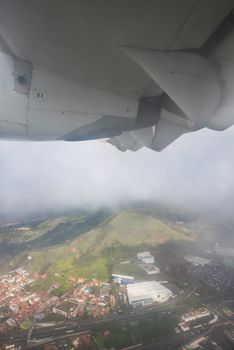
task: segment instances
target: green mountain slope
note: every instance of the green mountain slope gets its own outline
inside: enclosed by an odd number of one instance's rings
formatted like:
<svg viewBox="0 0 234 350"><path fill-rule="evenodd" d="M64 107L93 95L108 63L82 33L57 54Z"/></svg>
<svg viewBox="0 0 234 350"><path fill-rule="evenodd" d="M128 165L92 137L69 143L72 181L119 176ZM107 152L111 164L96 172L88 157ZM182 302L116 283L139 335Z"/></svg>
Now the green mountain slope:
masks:
<svg viewBox="0 0 234 350"><path fill-rule="evenodd" d="M45 247L42 249L30 249L17 254L10 262L11 268L21 265L33 273L47 273L47 279L43 283L46 288L55 281L63 281L69 277L82 276L88 278L97 278L103 280L108 280L110 269L127 273L142 274L142 271L135 265L120 265L121 261L134 258L139 251L147 249L152 251L161 245L169 241L191 241L195 239L195 236L184 232L180 229L147 214L133 211L125 211L111 217L107 217L103 222L97 221L97 226L88 232L81 234L68 242L66 241L60 245ZM59 221L60 233L61 235L61 221ZM66 225L64 224L63 228L66 233ZM55 228L53 227L53 234L55 234ZM43 234L48 236L48 231ZM41 227L45 228L42 222ZM66 218L62 220L66 223Z"/></svg>

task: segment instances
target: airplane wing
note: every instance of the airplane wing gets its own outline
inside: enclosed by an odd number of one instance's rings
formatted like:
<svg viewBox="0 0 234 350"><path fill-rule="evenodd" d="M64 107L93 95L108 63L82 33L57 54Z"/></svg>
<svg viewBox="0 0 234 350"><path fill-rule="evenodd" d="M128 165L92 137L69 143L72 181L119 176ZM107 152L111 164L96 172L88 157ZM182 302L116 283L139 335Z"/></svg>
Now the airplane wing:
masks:
<svg viewBox="0 0 234 350"><path fill-rule="evenodd" d="M0 137L9 139L56 140L78 141L101 138L109 138L109 142L121 150L136 150L145 146L157 151L161 150L184 133L195 131L204 127L222 130L233 124L234 60L233 0L94 0L0 0Z"/></svg>

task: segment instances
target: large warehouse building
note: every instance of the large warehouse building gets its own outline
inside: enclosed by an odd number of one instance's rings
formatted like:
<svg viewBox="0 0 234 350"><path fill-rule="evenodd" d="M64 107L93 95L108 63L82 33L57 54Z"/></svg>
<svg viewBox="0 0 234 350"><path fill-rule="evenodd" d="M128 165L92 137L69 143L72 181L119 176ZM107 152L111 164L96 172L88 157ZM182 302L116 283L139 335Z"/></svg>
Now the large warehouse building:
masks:
<svg viewBox="0 0 234 350"><path fill-rule="evenodd" d="M148 282L143 282L131 284L130 283L127 287L127 291L129 302L133 307L140 306L144 306L149 305L155 302L164 302L168 300L173 295L171 291L170 290L159 283L155 281L146 281Z"/></svg>

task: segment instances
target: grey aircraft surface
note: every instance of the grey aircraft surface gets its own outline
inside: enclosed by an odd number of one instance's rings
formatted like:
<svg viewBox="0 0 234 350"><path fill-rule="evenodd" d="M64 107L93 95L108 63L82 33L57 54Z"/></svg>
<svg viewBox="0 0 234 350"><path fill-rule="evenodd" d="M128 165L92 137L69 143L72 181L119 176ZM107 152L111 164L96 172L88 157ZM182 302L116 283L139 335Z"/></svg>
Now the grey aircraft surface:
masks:
<svg viewBox="0 0 234 350"><path fill-rule="evenodd" d="M16 0L0 0L0 137L8 139L77 141L103 138L122 151L129 150L135 151L144 146L159 152L182 134L195 131L205 127L217 130L224 130L234 123L234 0Z"/></svg>

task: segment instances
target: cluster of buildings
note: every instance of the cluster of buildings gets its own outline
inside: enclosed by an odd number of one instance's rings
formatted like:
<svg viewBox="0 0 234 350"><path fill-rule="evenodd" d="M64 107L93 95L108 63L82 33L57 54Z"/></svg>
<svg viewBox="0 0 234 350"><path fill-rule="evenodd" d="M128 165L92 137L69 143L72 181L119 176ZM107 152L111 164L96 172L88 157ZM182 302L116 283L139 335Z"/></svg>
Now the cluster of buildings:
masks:
<svg viewBox="0 0 234 350"><path fill-rule="evenodd" d="M135 308L136 307L142 307L150 305L154 303L160 303L168 301L173 295L172 291L164 286L162 283L155 281L146 281L142 282L136 281L134 276L130 276L119 274L112 274L112 278L114 282L120 285L125 287L125 292L121 292L122 298L119 299L126 301ZM146 251L137 254L136 260L132 261L146 271L148 275L152 275L156 274L160 272L159 268L154 265L155 261L154 256L150 252ZM124 262L129 263L130 261Z"/></svg>
<svg viewBox="0 0 234 350"><path fill-rule="evenodd" d="M110 290L111 288L109 284L104 284L101 282L94 279L88 282L82 279L79 284L74 287L71 292L68 298L64 299L58 304L53 307L52 312L63 316L69 318L86 315L93 317L104 316L109 313L109 306L115 304L115 300L113 295L110 295Z"/></svg>
<svg viewBox="0 0 234 350"><path fill-rule="evenodd" d="M195 279L202 281L207 285L217 290L226 289L234 286L233 273L228 269L226 265L214 258L212 259L207 259L200 257L191 255L187 255L183 257L188 263L187 269L187 273Z"/></svg>
<svg viewBox="0 0 234 350"><path fill-rule="evenodd" d="M150 252L146 251L144 252L138 253L136 258L132 262L136 264L149 275L154 275L159 273L160 269L154 265L155 263L155 258ZM112 278L114 282L122 285L126 285L130 283L135 283L135 279L133 276L129 276L120 274L112 274ZM132 261L129 260L121 262L121 264L128 264Z"/></svg>
<svg viewBox="0 0 234 350"><path fill-rule="evenodd" d="M19 268L5 275L0 277L0 332L4 332L16 327L22 325L24 321L39 322L43 320L47 314L53 313L62 315L67 318L86 315L94 317L107 315L110 305L115 305L115 299L113 295L110 295L110 285L96 280L87 281L83 278L76 279L70 291L60 297L53 295L53 290L59 286L54 286L45 292L29 292L27 287L36 282L24 268Z"/></svg>
<svg viewBox="0 0 234 350"><path fill-rule="evenodd" d="M194 329L202 327L201 322L203 323L212 324L218 322L218 316L216 315L211 314L211 312L206 308L200 308L191 311L182 315L181 317L181 321L179 324L179 328L184 332L189 331L192 326Z"/></svg>
<svg viewBox="0 0 234 350"><path fill-rule="evenodd" d="M0 277L0 304L10 297L21 291L25 286L30 284L34 282L34 280L26 270L22 268L18 268L18 269L12 271Z"/></svg>
<svg viewBox="0 0 234 350"><path fill-rule="evenodd" d="M234 329L232 328L228 328L224 330L221 328L217 328L216 330L211 333L207 335L201 336L186 345L181 349L184 350L220 350L233 349L234 343Z"/></svg>
<svg viewBox="0 0 234 350"><path fill-rule="evenodd" d="M186 260L190 262L191 268L189 266L186 271L195 279L202 281L207 285L217 290L227 289L234 286L233 274L227 267L227 266L219 262L216 262L215 259L209 260L202 258L196 258L196 264L192 261ZM207 261L204 263L202 262Z"/></svg>
<svg viewBox="0 0 234 350"><path fill-rule="evenodd" d="M206 266L205 266L202 272L203 280L210 286L216 289L216 290L229 289L229 288L234 286L233 276L232 275L225 265L219 264L210 264Z"/></svg>
<svg viewBox="0 0 234 350"><path fill-rule="evenodd" d="M160 269L154 265L155 261L155 260L151 253L147 251L146 252L142 252L137 254L138 264L148 275L152 275L157 274L160 272Z"/></svg>
<svg viewBox="0 0 234 350"><path fill-rule="evenodd" d="M0 277L0 331L5 331L20 325L24 321L30 319L37 321L41 320L45 315L46 310L59 302L59 298L42 292L27 292L26 287L32 284L34 280L26 270L22 268L17 269L12 271L5 275Z"/></svg>

